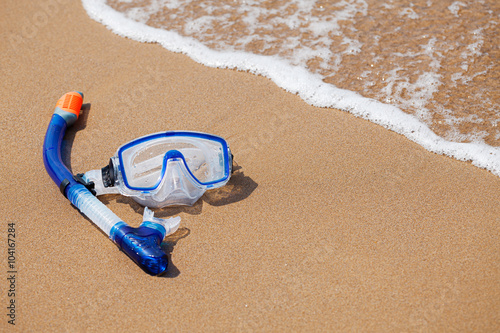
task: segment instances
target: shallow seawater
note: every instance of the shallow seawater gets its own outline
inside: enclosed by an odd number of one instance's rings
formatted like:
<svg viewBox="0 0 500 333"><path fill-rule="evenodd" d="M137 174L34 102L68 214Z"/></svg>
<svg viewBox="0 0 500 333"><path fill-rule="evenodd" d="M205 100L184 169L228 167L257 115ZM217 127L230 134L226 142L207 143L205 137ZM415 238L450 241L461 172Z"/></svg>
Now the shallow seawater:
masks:
<svg viewBox="0 0 500 333"><path fill-rule="evenodd" d="M155 37L158 31L171 32L200 42L208 48L236 58L244 54L262 55L279 62L269 62L266 68L253 71L268 77L269 67L280 62L305 69L324 83L366 97L363 101L342 96L313 99L318 82L307 79L299 84L291 83L292 89L313 105L339 107L357 114L401 133L430 150L473 162L500 175L500 89L500 1L492 0L469 1L403 0L353 0L331 1L309 0L137 0L82 0L90 16L102 22L119 34L141 41L156 41L162 39L165 47L192 55L196 53L197 61L209 64L203 57L209 54L205 51L191 51L197 46L183 40L184 46L174 46L178 39L174 36ZM426 140L430 135L410 124L414 120L397 115L399 111L414 116L438 137ZM220 66L211 62L211 66L241 68L239 60L232 61L225 57ZM142 24L131 30L117 28L121 25L133 26L130 22L113 16L117 11L121 16ZM371 105L367 99L373 99L388 106L386 114L380 103L376 105L377 111L370 119ZM137 27L156 27L154 34L147 31L136 33ZM104 7L91 7L91 3L105 3ZM260 58L249 58L248 62L255 61L260 67ZM474 143L470 147L448 143ZM300 75L290 75L291 79L301 80ZM271 78L281 86L288 86L278 80ZM279 72L280 68L276 67L270 71Z"/></svg>
<svg viewBox="0 0 500 333"><path fill-rule="evenodd" d="M321 75L326 82L399 107L405 112L416 115L438 135L456 142L483 141L492 146L500 146L499 84L500 80L500 1L494 1L351 1L320 1L308 0L274 1L231 0L221 1L151 1L108 0L109 5L134 19L154 27L175 31L184 36L190 36L217 50L238 50L267 55L276 55Z"/></svg>

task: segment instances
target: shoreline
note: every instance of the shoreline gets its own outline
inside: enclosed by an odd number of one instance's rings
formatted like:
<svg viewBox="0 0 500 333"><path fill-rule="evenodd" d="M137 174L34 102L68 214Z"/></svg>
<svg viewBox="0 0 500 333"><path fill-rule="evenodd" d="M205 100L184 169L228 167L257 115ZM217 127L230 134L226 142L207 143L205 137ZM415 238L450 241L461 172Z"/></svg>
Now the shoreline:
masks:
<svg viewBox="0 0 500 333"><path fill-rule="evenodd" d="M91 18L104 25L115 34L141 42L158 43L168 50L184 54L200 64L213 68L234 69L259 75L270 79L277 85L286 91L298 95L307 103L313 106L330 108L343 110L403 135L410 140L422 146L429 151L451 157L461 161L467 161L478 167L487 170L500 177L500 148L481 142L458 142L450 141L439 135L427 124L414 115L401 109L395 105L382 103L377 99L365 97L353 91L340 88L328 83L317 75L300 66L291 66L287 61L246 52L216 51L189 37L184 37L172 31L168 31L139 23L125 16L111 7L96 0L83 0L84 7ZM469 98L458 94L462 100Z"/></svg>

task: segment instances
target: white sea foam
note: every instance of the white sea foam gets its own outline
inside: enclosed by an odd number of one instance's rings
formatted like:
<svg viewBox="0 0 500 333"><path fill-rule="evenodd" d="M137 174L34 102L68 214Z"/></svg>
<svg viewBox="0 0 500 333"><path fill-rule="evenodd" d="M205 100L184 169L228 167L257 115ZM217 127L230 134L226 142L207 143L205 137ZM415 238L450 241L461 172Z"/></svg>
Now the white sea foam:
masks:
<svg viewBox="0 0 500 333"><path fill-rule="evenodd" d="M459 13L460 7L466 7L466 4L463 3L459 1L456 1L452 3L448 8L452 13L454 15L457 17L459 17Z"/></svg>
<svg viewBox="0 0 500 333"><path fill-rule="evenodd" d="M370 98L363 97L355 92L339 88L324 81L324 76L307 70L303 63L320 53L324 57L330 57L339 66L343 54L333 54L329 48L331 40L328 36L341 35L339 28L339 21L353 17L357 13L366 11L366 4L362 1L342 1L338 4L345 7L337 16L324 22L311 17L304 17L300 13L310 11L315 0L291 1L299 8L292 18L280 22L292 27L303 24L306 19L311 33L317 36L316 42L323 47L303 47L298 50L292 60L277 56L267 56L240 51L236 48L226 45L220 50L211 49L194 38L182 36L177 32L152 27L145 24L150 14L157 12L161 2L165 4L164 0L151 0L144 11L132 9L124 13L119 12L107 5L105 0L82 0L84 7L91 18L102 23L115 33L142 42L156 42L170 51L184 53L196 61L210 67L227 68L242 70L268 77L285 90L299 95L303 99L314 106L336 108L347 111L378 124L403 135L433 152L450 156L459 160L470 161L475 165L486 169L500 177L500 148L490 146L481 141L482 132L474 133L471 143L453 142L436 135L425 122L427 115L426 103L441 83L439 75L433 70L439 68L442 57L433 51L436 40L430 39L421 50L412 54L401 54L401 57L424 56L433 58L430 64L431 72L422 72L414 82L402 76L398 76L398 67L390 72L386 83L380 94L385 95L387 104ZM398 102L394 100L396 90L404 90L411 95L410 102L420 110L418 117L404 112L393 103L402 107L409 101L401 98ZM189 22L184 29L203 33L215 17L205 16ZM347 53L361 52L362 42L342 35L343 44L347 44ZM254 22L261 13L252 9L252 0L246 0L246 14L243 19L248 23ZM416 20L419 15L410 8L399 14ZM289 49L299 42L291 36L284 41ZM455 16L461 3L456 3L448 8ZM454 82L467 79L459 73L453 77ZM474 32L478 43L482 42L480 30ZM167 4L172 7L179 6L180 1L171 1ZM477 51L477 46L471 46L466 52L473 53ZM370 72L365 70L359 79L367 78ZM242 41L250 41L253 34L247 34ZM452 130L450 134L458 137L463 134ZM467 65L468 54L464 54L464 61L463 65ZM369 80L363 83L367 86L374 84ZM281 20L278 14L274 20ZM447 110L443 108L442 113L446 114ZM271 43L272 36L266 42Z"/></svg>

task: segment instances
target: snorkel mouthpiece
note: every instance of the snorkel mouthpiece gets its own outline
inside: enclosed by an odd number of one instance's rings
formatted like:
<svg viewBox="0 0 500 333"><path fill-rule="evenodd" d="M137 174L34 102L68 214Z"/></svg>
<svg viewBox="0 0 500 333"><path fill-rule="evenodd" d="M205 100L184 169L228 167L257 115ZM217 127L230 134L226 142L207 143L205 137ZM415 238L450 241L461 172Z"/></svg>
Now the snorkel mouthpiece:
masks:
<svg viewBox="0 0 500 333"><path fill-rule="evenodd" d="M150 210L145 208L143 223L137 228L132 228L125 223L91 193L94 188L94 183L78 175L74 176L63 163L61 157L61 146L66 129L74 123L78 118L83 101L83 94L79 92L70 92L61 97L57 103L44 140L43 158L46 169L52 179L71 203L75 206L113 240L118 246L124 252L145 271L151 275L159 275L166 271L168 264L167 254L161 249L161 243L166 234L174 233L180 222L179 217L166 220L155 218Z"/></svg>
<svg viewBox="0 0 500 333"><path fill-rule="evenodd" d="M160 245L165 235L155 228L143 224L137 228L130 227L123 222L117 224L112 228L110 237L117 245L125 253L139 266L150 275L158 275L162 273L166 270L168 263L167 255L163 251Z"/></svg>
<svg viewBox="0 0 500 333"><path fill-rule="evenodd" d="M150 275L158 275L162 273L166 270L168 263L168 259L166 254L161 248L161 243L165 236L173 233L178 229L180 222L180 217L166 219L162 219L154 217L154 213L146 206L144 210L143 223L137 228L133 228L122 222L117 223L110 231L110 237L122 251L126 253L134 262Z"/></svg>

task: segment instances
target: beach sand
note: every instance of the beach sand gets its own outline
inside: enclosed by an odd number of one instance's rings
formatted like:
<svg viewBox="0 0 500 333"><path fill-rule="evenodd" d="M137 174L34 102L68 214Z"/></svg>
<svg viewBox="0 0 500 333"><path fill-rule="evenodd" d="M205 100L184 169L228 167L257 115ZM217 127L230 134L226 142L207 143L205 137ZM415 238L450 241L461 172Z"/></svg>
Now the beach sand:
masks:
<svg viewBox="0 0 500 333"><path fill-rule="evenodd" d="M47 12L40 3L24 0L2 4L0 81L2 149L1 192L3 276L7 276L7 223L15 223L17 276L15 285L16 327L21 331L286 331L498 331L500 324L500 178L467 163L431 153L402 136L342 111L313 107L262 77L230 70L208 68L153 44L143 44L117 36L89 18L78 1L53 1ZM152 277L144 273L99 230L63 197L42 166L43 138L58 97L74 89L85 93L83 115L65 137L64 159L74 174L103 167L120 145L142 135L167 130L205 131L225 137L231 145L237 168L227 187L207 193L194 207L156 209L157 217L182 216L181 228L164 243L172 261L166 277ZM142 220L143 208L126 197L108 196L101 198L120 218L136 227ZM9 283L3 278L0 328L9 327L7 313Z"/></svg>

